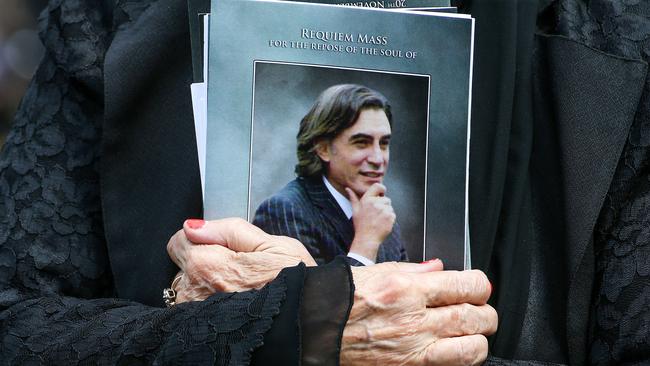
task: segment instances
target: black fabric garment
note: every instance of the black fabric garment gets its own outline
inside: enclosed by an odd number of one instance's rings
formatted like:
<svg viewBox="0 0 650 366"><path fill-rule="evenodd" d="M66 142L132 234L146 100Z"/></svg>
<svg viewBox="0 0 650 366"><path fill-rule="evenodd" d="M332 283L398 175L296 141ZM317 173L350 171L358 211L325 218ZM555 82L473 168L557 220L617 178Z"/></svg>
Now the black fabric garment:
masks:
<svg viewBox="0 0 650 366"><path fill-rule="evenodd" d="M499 312L499 331L491 340L491 349L498 356L513 358L522 329L521 325L526 311L530 271L531 209L528 169L531 151L533 125L531 79L531 63L537 6L533 1L474 1L459 3L459 10L471 14L476 20L473 83L469 185L470 231L473 267L485 270L493 284L493 292L490 302Z"/></svg>
<svg viewBox="0 0 650 366"><path fill-rule="evenodd" d="M352 281L352 275L350 266L346 265L347 261L346 257L338 257L328 265L328 271L313 270L308 273L308 281L303 290L303 298L310 301L303 301L301 305L302 353L302 365L338 365L344 326L345 325L336 319L348 319L354 301L354 285ZM349 299L343 299L349 306L333 306L332 301L341 301L340 294L349 294ZM330 291L335 291L335 287L339 287L339 294L334 294ZM329 285L333 280L337 282L337 286ZM337 277L342 279L337 281Z"/></svg>
<svg viewBox="0 0 650 366"><path fill-rule="evenodd" d="M474 75L470 177L470 224L474 265L485 270L494 284L493 302L500 315L499 331L490 341L492 355L487 364L643 364L650 362L650 329L646 320L649 313L648 292L648 236L647 175L650 108L647 66L650 34L650 7L647 2L606 0L586 1L567 0L563 1L468 1L457 5L476 17L476 46Z"/></svg>
<svg viewBox="0 0 650 366"><path fill-rule="evenodd" d="M289 286L297 288L304 284L301 294L296 291L287 291L287 299L283 304L270 329L264 336L264 345L253 352L252 365L338 365L341 346L341 341L346 319L348 318L352 307L354 286L350 267L344 256L339 256L327 265L304 269L304 265L283 270L282 274L293 274L285 277ZM342 300L343 304L331 304L332 300L337 301ZM299 337L294 337L295 327L299 330ZM348 294L349 298L342 298L340 294ZM299 319L294 316L300 311Z"/></svg>
<svg viewBox="0 0 650 366"><path fill-rule="evenodd" d="M650 210L646 204L649 196L648 176L650 164L650 76L647 69L650 61L650 4L642 1L598 1L586 3L574 1L559 1L547 10L548 21L544 24L549 32L556 32L604 53L601 69L612 64L626 64L628 71L621 74L623 67L607 73L612 78L609 88L629 89L615 93L605 102L613 109L621 111L630 95L637 92L637 102L632 110L625 114L625 118L611 119L610 124L625 130L624 144L598 216L593 234L593 246L596 273L589 318L590 336L588 340L588 358L593 365L618 364L639 362L648 363L650 359L650 328L648 324L650 305L650 267L649 234ZM630 64L638 64L638 70L631 70ZM593 106L598 111L604 108Z"/></svg>
<svg viewBox="0 0 650 366"><path fill-rule="evenodd" d="M315 283L332 293L331 322L317 326L340 334L350 307L350 292L343 293L341 288L353 289L346 263L315 269L295 268L281 273L275 281L258 291L216 294L204 301L181 304L169 309L161 308L161 289L168 286L175 269L164 250L170 235L182 225L183 220L201 211L195 144L187 130L192 118L185 75L192 75L188 55L180 51L189 50L186 3L174 1L120 1L116 2L52 0L40 19L46 54L21 105L0 157L0 352L3 364L225 364L250 364L254 349L264 353L270 345L288 347L268 353L262 364L299 363L301 338L299 315L298 310L312 303L302 297L303 288L310 289ZM333 347L330 363L338 362L337 346L329 338L323 347ZM332 281L325 284L311 279L310 272L330 277ZM318 341L320 333L304 334L308 341Z"/></svg>
<svg viewBox="0 0 650 366"><path fill-rule="evenodd" d="M187 217L200 217L202 211L200 182L189 85L192 81L189 21L186 1L155 1L147 9L124 26L118 25L106 53L104 65L104 113L102 121L101 168L101 200L106 241L118 295L152 305L161 305L159 289L168 286L166 279L174 277L176 270L162 247ZM143 289L142 282L152 284Z"/></svg>

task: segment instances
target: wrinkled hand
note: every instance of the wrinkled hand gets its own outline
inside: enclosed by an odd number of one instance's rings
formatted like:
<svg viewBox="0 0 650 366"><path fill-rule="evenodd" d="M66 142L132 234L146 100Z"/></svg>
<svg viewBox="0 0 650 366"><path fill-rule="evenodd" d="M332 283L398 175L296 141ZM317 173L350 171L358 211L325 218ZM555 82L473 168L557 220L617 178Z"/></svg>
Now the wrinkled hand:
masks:
<svg viewBox="0 0 650 366"><path fill-rule="evenodd" d="M386 263L368 267L352 267L355 286L354 302L349 319L344 329L341 352L341 365L366 365L371 364L394 365L478 365L487 358L488 344L485 336L494 333L497 327L497 313L492 307L486 304L491 292L491 286L485 275L479 271L441 271L442 263L438 260L422 264Z"/></svg>
<svg viewBox="0 0 650 366"><path fill-rule="evenodd" d="M167 246L169 256L180 268L184 274L176 287L177 296L176 303L203 300L216 292L231 292L258 289L274 279L283 268L297 265L301 261L310 266L316 265L315 261L300 242L288 237L270 235L253 225L242 219L231 218L206 222L201 227L192 227L188 219L184 224L183 229L178 231L170 240Z"/></svg>
<svg viewBox="0 0 650 366"><path fill-rule="evenodd" d="M353 220L355 235L349 251L354 252L374 261L376 260L377 251L379 246L391 232L396 218L391 202L390 198L385 196L386 188L383 184L375 183L368 189L364 195L360 198L350 189L346 188L353 210Z"/></svg>

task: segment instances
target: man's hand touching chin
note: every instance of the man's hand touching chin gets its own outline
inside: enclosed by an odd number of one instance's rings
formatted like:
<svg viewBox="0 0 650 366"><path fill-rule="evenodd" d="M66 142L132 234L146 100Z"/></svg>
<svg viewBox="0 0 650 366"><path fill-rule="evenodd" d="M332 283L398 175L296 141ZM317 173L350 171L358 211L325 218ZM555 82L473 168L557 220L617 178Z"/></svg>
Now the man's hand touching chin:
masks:
<svg viewBox="0 0 650 366"><path fill-rule="evenodd" d="M380 245L392 231L396 218L391 202L390 198L385 197L386 187L379 183L373 183L360 199L351 188L345 188L353 209L353 220L355 235L349 251L363 256L373 261L376 261L377 252Z"/></svg>

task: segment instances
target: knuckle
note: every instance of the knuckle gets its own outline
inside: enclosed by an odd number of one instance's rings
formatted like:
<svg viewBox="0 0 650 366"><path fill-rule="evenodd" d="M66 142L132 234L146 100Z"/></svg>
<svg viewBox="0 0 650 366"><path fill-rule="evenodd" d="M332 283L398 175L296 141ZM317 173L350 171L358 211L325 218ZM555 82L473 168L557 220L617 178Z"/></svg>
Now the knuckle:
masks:
<svg viewBox="0 0 650 366"><path fill-rule="evenodd" d="M179 243L180 239L180 235L183 235L183 230L179 230L172 236L168 242L166 247L168 255L173 256L178 249L177 247Z"/></svg>
<svg viewBox="0 0 650 366"><path fill-rule="evenodd" d="M411 280L407 275L399 273L395 273L385 277L381 299L382 299L384 303L393 303L400 299L411 286Z"/></svg>
<svg viewBox="0 0 650 366"><path fill-rule="evenodd" d="M225 291L230 285L226 278L220 273L212 271L202 270L202 277L205 281L208 288L209 288L213 291Z"/></svg>
<svg viewBox="0 0 650 366"><path fill-rule="evenodd" d="M477 308L474 306L467 303L463 303L458 306L458 311L459 319L462 324L462 328L466 334L476 334L481 332L482 326L482 322L477 319Z"/></svg>
<svg viewBox="0 0 650 366"><path fill-rule="evenodd" d="M472 332L467 329L467 325L472 322L467 318L470 314L470 310L467 303L463 303L461 304L453 305L449 306L449 324L453 324L457 331L462 334L467 334Z"/></svg>
<svg viewBox="0 0 650 366"><path fill-rule="evenodd" d="M237 291L237 288L232 285L231 284L221 280L216 280L211 283L211 286L214 292L233 292Z"/></svg>

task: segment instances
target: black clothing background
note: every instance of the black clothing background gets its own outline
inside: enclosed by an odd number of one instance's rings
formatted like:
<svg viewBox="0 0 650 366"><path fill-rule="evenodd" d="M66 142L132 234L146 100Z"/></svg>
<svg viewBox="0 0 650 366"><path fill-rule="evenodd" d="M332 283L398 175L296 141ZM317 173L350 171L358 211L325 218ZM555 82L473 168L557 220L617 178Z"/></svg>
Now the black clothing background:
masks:
<svg viewBox="0 0 650 366"><path fill-rule="evenodd" d="M187 217L197 217L202 208L188 83L191 78L187 5L182 1L96 1L52 0L40 18L41 34L47 52L24 98L0 158L0 352L3 364L133 364L152 363L177 364L298 364L315 347L300 349L301 344L318 344L325 349L325 362L337 364L340 336L351 305L352 277L344 258L317 269L300 266L284 271L262 290L230 294L217 293L205 301L181 304L169 309L162 308L161 293L177 270L166 255L166 243ZM325 290L333 304L321 311L327 322L303 310L320 305L320 299L302 299L302 293L312 293ZM323 284L322 276L332 280Z"/></svg>
<svg viewBox="0 0 650 366"><path fill-rule="evenodd" d="M650 6L649 2L604 0L570 1L469 1L456 4L476 18L476 43L473 96L470 178L470 225L474 266L486 270L496 289L491 300L500 314L499 332L491 339L491 353L502 358L490 358L490 364L544 364L548 363L595 364L650 363L649 278L650 207L646 203L648 195L648 149L650 134L650 86L646 67L650 52Z"/></svg>

